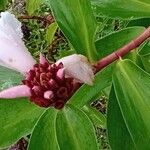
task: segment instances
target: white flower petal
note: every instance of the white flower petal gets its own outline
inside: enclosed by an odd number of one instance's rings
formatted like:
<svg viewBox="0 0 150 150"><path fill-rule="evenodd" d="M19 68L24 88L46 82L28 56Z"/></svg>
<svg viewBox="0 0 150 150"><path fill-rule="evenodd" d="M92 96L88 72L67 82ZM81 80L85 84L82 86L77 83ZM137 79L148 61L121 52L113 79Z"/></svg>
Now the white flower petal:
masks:
<svg viewBox="0 0 150 150"><path fill-rule="evenodd" d="M12 39L18 43L22 44L23 43L22 40L23 34L21 28L21 22L20 22L16 19L14 15L8 12L1 12L0 25L0 37L4 38L4 37L8 39L12 40Z"/></svg>
<svg viewBox="0 0 150 150"><path fill-rule="evenodd" d="M56 64L60 64L58 63L62 62L65 68L65 71L66 75L67 75L76 79L80 81L81 82L91 85L93 84L94 77L94 73L93 72L92 67L89 63L86 57L82 55L73 54L75 55L71 55L63 58L57 61Z"/></svg>
<svg viewBox="0 0 150 150"><path fill-rule="evenodd" d="M29 87L25 85L17 85L19 86L15 86L7 89L0 92L0 98L11 98L14 99L12 98L26 97L30 97L31 96L31 92Z"/></svg>
<svg viewBox="0 0 150 150"><path fill-rule="evenodd" d="M21 30L21 23L16 19L14 15L13 15L8 12L3 12L1 13L0 24L0 65L2 65L16 70L24 74L26 72L32 68L35 63L35 61L25 46L24 43L21 38L23 37Z"/></svg>

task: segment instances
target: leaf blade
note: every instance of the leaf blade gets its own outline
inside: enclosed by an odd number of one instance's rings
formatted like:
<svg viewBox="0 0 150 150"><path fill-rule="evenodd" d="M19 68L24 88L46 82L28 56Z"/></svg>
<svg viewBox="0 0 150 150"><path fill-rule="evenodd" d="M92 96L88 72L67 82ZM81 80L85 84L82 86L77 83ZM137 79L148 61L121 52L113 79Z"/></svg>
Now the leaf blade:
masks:
<svg viewBox="0 0 150 150"><path fill-rule="evenodd" d="M56 0L49 0L49 2L50 4L56 20L60 28L64 34L69 40L69 41L77 52L78 53L85 55L91 60L96 59L97 55L97 54L94 43L94 39L96 28L96 22L94 17L92 13L91 6L89 0L62 0L64 1Z"/></svg>
<svg viewBox="0 0 150 150"><path fill-rule="evenodd" d="M96 141L96 138L94 128L91 122L87 116L80 110L72 106L68 106L58 113L56 121L56 129L57 137L60 148L60 149L71 150L69 149L74 150L83 149L90 150L92 149L97 150L98 148Z"/></svg>
<svg viewBox="0 0 150 150"><path fill-rule="evenodd" d="M29 15L33 15L34 13L40 6L43 2L42 0L27 0L26 5L26 10L27 10Z"/></svg>
<svg viewBox="0 0 150 150"><path fill-rule="evenodd" d="M58 111L55 109L51 108L47 110L41 117L37 123L32 134L28 148L30 150L59 150L59 145L58 147L57 139L55 131L56 130L55 127L55 122L57 114Z"/></svg>
<svg viewBox="0 0 150 150"><path fill-rule="evenodd" d="M112 1L106 0L91 0L92 3L95 8L95 12L100 15L103 16L112 18L121 19L132 19L143 18L150 17L150 1L142 0L128 0L124 1L120 0L110 0Z"/></svg>
<svg viewBox="0 0 150 150"><path fill-rule="evenodd" d="M120 62L116 65L116 69L115 72L113 76L113 82L115 89L115 91L120 108L125 121L129 131L130 132L137 149L146 149L150 148L149 144L150 140L150 122L148 118L149 118L150 111L149 106L150 108L150 100L149 102L150 95L149 91L150 87L150 78L149 74L144 71L137 66L129 60L125 60ZM123 84L124 86L121 85Z"/></svg>
<svg viewBox="0 0 150 150"><path fill-rule="evenodd" d="M18 140L24 136L28 135L32 131L33 127L36 122L38 118L43 112L44 110L32 104L26 99L9 100L5 99L6 100L0 100L0 134L1 132L0 141L0 148L5 148L16 142Z"/></svg>
<svg viewBox="0 0 150 150"><path fill-rule="evenodd" d="M127 127L126 126L125 122L118 104L114 89L114 87L112 87L109 98L107 114L107 122L108 136L110 145L112 150L122 150L122 145L124 145L124 149L127 150L134 150L135 148L135 146L129 132ZM125 143L127 144L124 144Z"/></svg>
<svg viewBox="0 0 150 150"><path fill-rule="evenodd" d="M17 85L19 85L23 79L23 76L18 72L8 68L1 66L0 67L0 90L1 90Z"/></svg>
<svg viewBox="0 0 150 150"><path fill-rule="evenodd" d="M46 31L46 40L48 44L51 44L53 40L55 32L56 32L57 28L58 27L56 22L53 22L53 23L49 25Z"/></svg>

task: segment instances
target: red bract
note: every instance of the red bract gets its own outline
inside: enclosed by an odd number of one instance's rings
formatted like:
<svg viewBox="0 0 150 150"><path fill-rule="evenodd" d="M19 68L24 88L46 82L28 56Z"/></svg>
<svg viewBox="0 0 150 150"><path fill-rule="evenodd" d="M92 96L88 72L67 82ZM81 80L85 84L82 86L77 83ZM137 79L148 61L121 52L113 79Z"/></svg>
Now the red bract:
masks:
<svg viewBox="0 0 150 150"><path fill-rule="evenodd" d="M57 64L59 65L54 64L50 64L46 62L43 64L35 64L33 68L27 73L26 78L27 79L23 80L23 84L27 85L30 88L31 92L30 100L36 104L42 107L48 107L52 106L58 109L61 109L81 84L74 82L74 79L72 78L66 78L64 68L62 63Z"/></svg>

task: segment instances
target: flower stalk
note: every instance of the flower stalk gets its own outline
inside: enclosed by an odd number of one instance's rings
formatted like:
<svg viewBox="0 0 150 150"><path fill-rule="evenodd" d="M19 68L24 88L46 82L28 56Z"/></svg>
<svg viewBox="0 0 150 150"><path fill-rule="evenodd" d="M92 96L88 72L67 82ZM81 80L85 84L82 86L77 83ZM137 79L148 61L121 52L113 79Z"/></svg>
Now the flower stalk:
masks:
<svg viewBox="0 0 150 150"><path fill-rule="evenodd" d="M114 52L98 61L95 65L97 71L100 71L101 70L110 64L122 57L129 53L130 51L136 48L141 45L144 41L150 37L150 27L148 27L145 31L136 38L127 44L125 45L121 48L120 48Z"/></svg>

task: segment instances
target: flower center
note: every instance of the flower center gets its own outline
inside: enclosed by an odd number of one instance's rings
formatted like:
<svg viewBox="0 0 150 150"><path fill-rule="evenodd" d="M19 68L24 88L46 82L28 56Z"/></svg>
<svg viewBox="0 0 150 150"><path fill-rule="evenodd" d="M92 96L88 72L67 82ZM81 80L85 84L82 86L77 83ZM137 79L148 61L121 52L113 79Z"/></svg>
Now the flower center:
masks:
<svg viewBox="0 0 150 150"><path fill-rule="evenodd" d="M30 100L41 107L49 107L51 106L56 108L57 109L61 109L77 89L79 88L80 84L76 82L75 83L73 78L66 78L64 68L62 63L57 64L59 65L53 64L52 64L45 62L47 63L41 64L35 64L31 70L27 73L25 80L21 81L24 82L22 83L28 86L31 90L31 95Z"/></svg>

